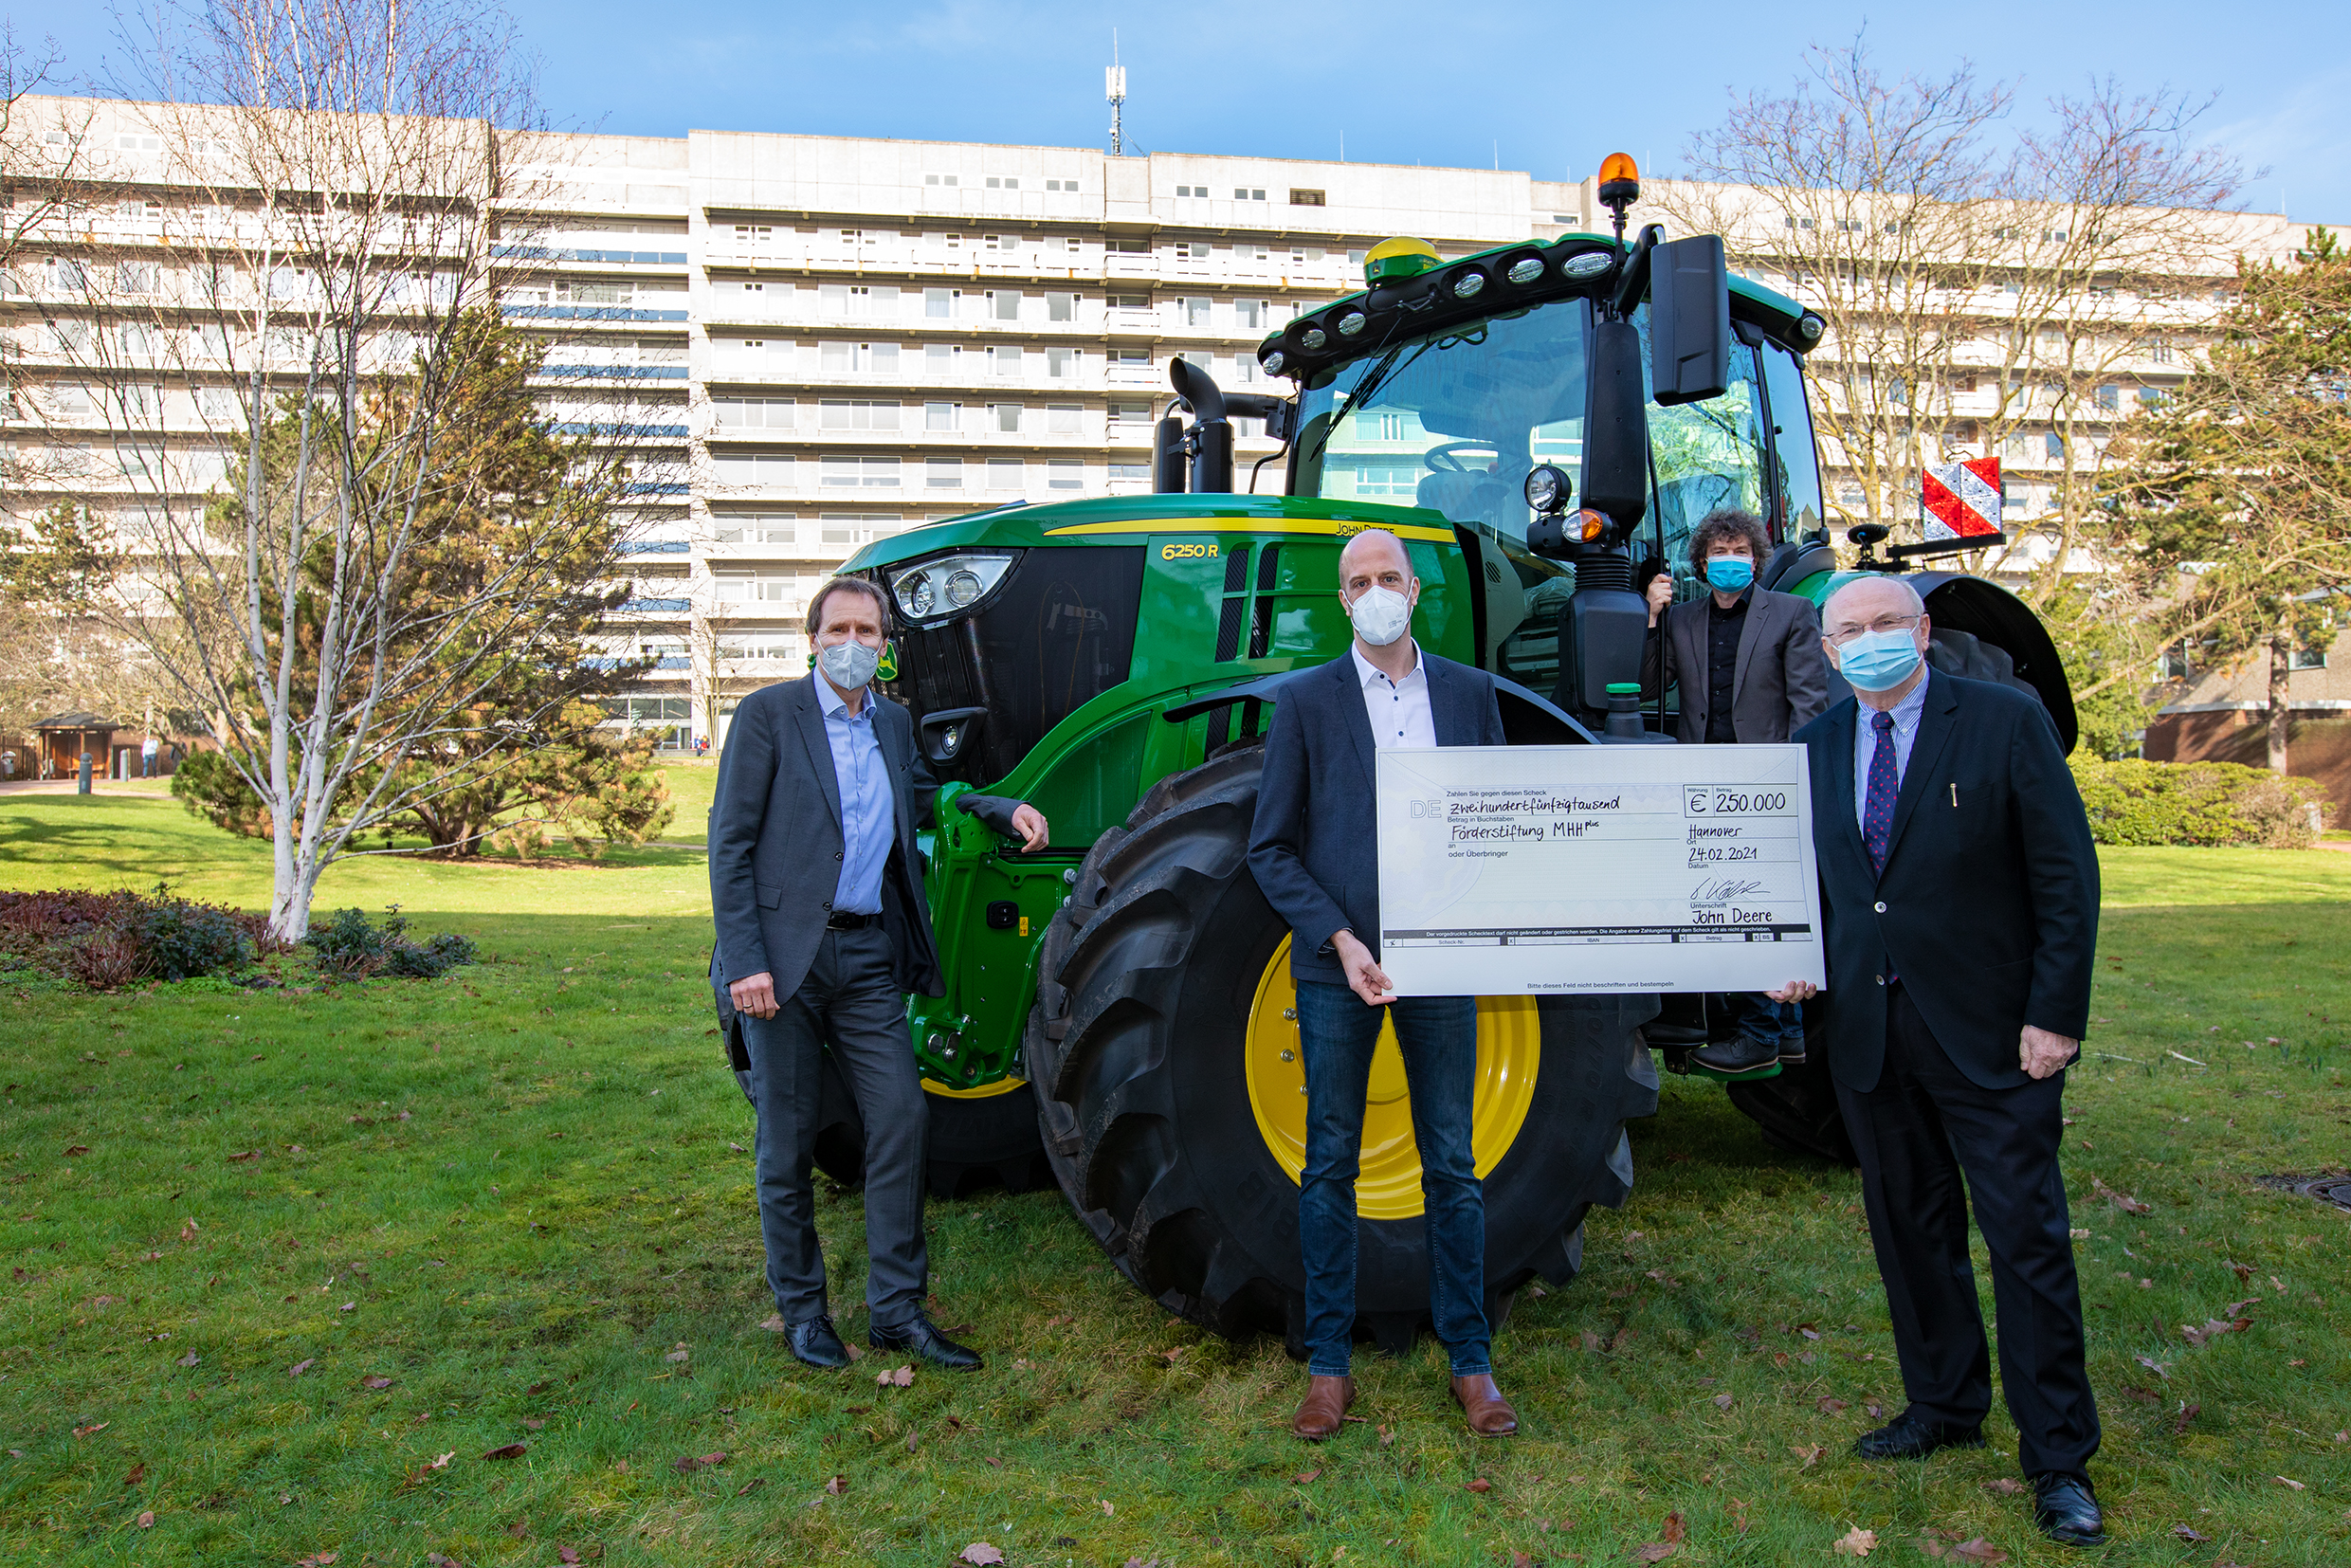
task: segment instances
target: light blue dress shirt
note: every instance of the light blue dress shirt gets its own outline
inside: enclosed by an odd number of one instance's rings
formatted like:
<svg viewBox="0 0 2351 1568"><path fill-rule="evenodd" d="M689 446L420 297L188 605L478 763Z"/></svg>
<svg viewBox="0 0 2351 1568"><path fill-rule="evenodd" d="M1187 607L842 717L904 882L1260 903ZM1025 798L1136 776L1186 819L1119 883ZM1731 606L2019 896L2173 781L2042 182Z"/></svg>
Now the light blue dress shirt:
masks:
<svg viewBox="0 0 2351 1568"><path fill-rule="evenodd" d="M894 793L874 724L875 700L869 689L854 717L831 684L819 674L816 681L842 807L843 863L831 906L835 913L880 914L882 882L895 832Z"/></svg>
<svg viewBox="0 0 2351 1568"><path fill-rule="evenodd" d="M1932 672L1892 708L1897 790L1904 776L1923 717L1925 696L1933 679ZM1868 775L1878 738L1872 720L1877 710L1857 701L1854 763L1854 810L1857 826L1866 821Z"/></svg>

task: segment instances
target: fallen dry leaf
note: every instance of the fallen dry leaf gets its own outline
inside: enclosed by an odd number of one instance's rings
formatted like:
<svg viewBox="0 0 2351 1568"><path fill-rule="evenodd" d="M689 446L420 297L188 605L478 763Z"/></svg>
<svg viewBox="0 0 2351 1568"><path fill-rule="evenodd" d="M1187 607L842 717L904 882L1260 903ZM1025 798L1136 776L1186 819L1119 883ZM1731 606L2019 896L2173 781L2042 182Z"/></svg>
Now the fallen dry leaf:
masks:
<svg viewBox="0 0 2351 1568"><path fill-rule="evenodd" d="M779 1314L775 1314L758 1323L761 1329L774 1333L782 1333L787 1331L789 1326Z"/></svg>
<svg viewBox="0 0 2351 1568"><path fill-rule="evenodd" d="M369 1376L361 1379L363 1387L373 1390L380 1390L391 1387L394 1380L388 1377L376 1376Z"/></svg>
<svg viewBox="0 0 2351 1568"><path fill-rule="evenodd" d="M1481 1494L1489 1493L1492 1489L1492 1484L1487 1478L1478 1477L1465 1484L1465 1489Z"/></svg>
<svg viewBox="0 0 2351 1568"><path fill-rule="evenodd" d="M142 1461L136 1464L123 1478L121 1486L126 1488L137 1486L145 1479L146 1468Z"/></svg>
<svg viewBox="0 0 2351 1568"><path fill-rule="evenodd" d="M1291 1477L1291 1482L1296 1485L1304 1485L1309 1484L1317 1479L1323 1473L1321 1469L1318 1468L1300 1473Z"/></svg>
<svg viewBox="0 0 2351 1568"><path fill-rule="evenodd" d="M1976 1537L1950 1549L1948 1557L1961 1561L1994 1565L2006 1562L2010 1555L2002 1549L1993 1546L1983 1537Z"/></svg>
<svg viewBox="0 0 2351 1568"><path fill-rule="evenodd" d="M683 1363L690 1361L690 1351L682 1345L665 1355L665 1360L673 1363Z"/></svg>
<svg viewBox="0 0 2351 1568"><path fill-rule="evenodd" d="M137 1527L141 1529L152 1528L155 1522L156 1516L154 1510L144 1510L137 1515L136 1522Z"/></svg>
<svg viewBox="0 0 2351 1568"><path fill-rule="evenodd" d="M823 1486L826 1494L837 1496L845 1494L848 1487L848 1480L845 1474L835 1474L828 1479Z"/></svg>
<svg viewBox="0 0 2351 1568"><path fill-rule="evenodd" d="M1983 1489L2001 1495L2018 1495L2025 1489L2022 1483L2011 1477L2000 1477L1985 1483Z"/></svg>
<svg viewBox="0 0 2351 1568"><path fill-rule="evenodd" d="M1644 1563L1654 1563L1662 1561L1675 1554L1680 1548L1674 1544L1660 1541L1644 1544L1634 1549L1630 1555L1633 1561Z"/></svg>
<svg viewBox="0 0 2351 1568"><path fill-rule="evenodd" d="M577 1549L568 1546L560 1546L557 1551L557 1558L559 1562L566 1565L577 1565L583 1560Z"/></svg>
<svg viewBox="0 0 2351 1568"><path fill-rule="evenodd" d="M742 1486L738 1487L735 1495L740 1497L747 1495L765 1485L765 1477L755 1477L745 1483Z"/></svg>
<svg viewBox="0 0 2351 1568"><path fill-rule="evenodd" d="M461 1560L436 1550L428 1552L426 1560L429 1568L468 1568Z"/></svg>
<svg viewBox="0 0 2351 1568"><path fill-rule="evenodd" d="M73 1436L77 1438L88 1436L106 1429L112 1423L106 1422L100 1422L91 1425L73 1429Z"/></svg>
<svg viewBox="0 0 2351 1568"><path fill-rule="evenodd" d="M1102 1511L1105 1517L1114 1516L1116 1511L1114 1504L1107 1500L1097 1500Z"/></svg>
<svg viewBox="0 0 2351 1568"><path fill-rule="evenodd" d="M1865 1557L1877 1547L1878 1540L1874 1532L1858 1526L1853 1526L1832 1545L1834 1552L1839 1555Z"/></svg>
<svg viewBox="0 0 2351 1568"><path fill-rule="evenodd" d="M1799 1467L1799 1470L1808 1469L1825 1453L1825 1446L1819 1445L1802 1446L1791 1445L1788 1449L1802 1461Z"/></svg>
<svg viewBox="0 0 2351 1568"><path fill-rule="evenodd" d="M201 1358L192 1349L181 1358L177 1358L175 1364L184 1367L192 1367L198 1364Z"/></svg>
<svg viewBox="0 0 2351 1568"><path fill-rule="evenodd" d="M291 1377L298 1377L303 1375L315 1365L315 1358L305 1358L289 1367L287 1375Z"/></svg>
<svg viewBox="0 0 2351 1568"><path fill-rule="evenodd" d="M2251 1318L2236 1318L2231 1321L2209 1318L2201 1327L2183 1324L2180 1329L2183 1336L2192 1345L2200 1347L2213 1339L2224 1334L2246 1331L2253 1325Z"/></svg>
<svg viewBox="0 0 2351 1568"><path fill-rule="evenodd" d="M972 1542L964 1547L958 1555L958 1560L972 1565L992 1565L1002 1564L1005 1560L1002 1550L984 1541Z"/></svg>
<svg viewBox="0 0 2351 1568"><path fill-rule="evenodd" d="M296 1568L327 1568L338 1560L340 1554L333 1552L321 1552L297 1559Z"/></svg>
<svg viewBox="0 0 2351 1568"><path fill-rule="evenodd" d="M1732 1498L1731 1503L1733 1522L1738 1534L1744 1535L1749 1527L1747 1513L1748 1504L1744 1499Z"/></svg>
<svg viewBox="0 0 2351 1568"><path fill-rule="evenodd" d="M2305 1489L2305 1484L2283 1475L2275 1475L2273 1479L2287 1487L2295 1491L2300 1491Z"/></svg>
<svg viewBox="0 0 2351 1568"><path fill-rule="evenodd" d="M1686 1540L1686 1526L1682 1513L1675 1511L1668 1514L1661 1530L1661 1541L1670 1544L1680 1544Z"/></svg>
<svg viewBox="0 0 2351 1568"><path fill-rule="evenodd" d="M886 1370L876 1375L877 1387L906 1387L911 1385L914 1377L913 1370L910 1365L902 1365L895 1369Z"/></svg>
<svg viewBox="0 0 2351 1568"><path fill-rule="evenodd" d="M513 1442L485 1450L480 1457L484 1460L503 1460L522 1457L527 1451L526 1445L519 1442Z"/></svg>
<svg viewBox="0 0 2351 1568"><path fill-rule="evenodd" d="M2183 1542L2191 1545L2205 1543L2212 1539L2198 1532L2185 1522L2175 1526L2172 1533Z"/></svg>
<svg viewBox="0 0 2351 1568"><path fill-rule="evenodd" d="M718 1451L698 1456L683 1456L673 1462L673 1468L683 1473L690 1473L700 1469L716 1467L725 1463L728 1456L725 1451Z"/></svg>
<svg viewBox="0 0 2351 1568"><path fill-rule="evenodd" d="M1726 1411L1732 1408L1735 1402L1733 1396L1727 1394L1713 1395L1713 1403L1720 1409Z"/></svg>
<svg viewBox="0 0 2351 1568"><path fill-rule="evenodd" d="M1822 1413L1829 1414L1838 1413L1849 1408L1849 1402L1830 1396L1823 1396L1816 1401L1816 1407Z"/></svg>
<svg viewBox="0 0 2351 1568"><path fill-rule="evenodd" d="M259 1159L264 1152L257 1149L252 1149L230 1155L227 1157L228 1162L247 1162Z"/></svg>
<svg viewBox="0 0 2351 1568"><path fill-rule="evenodd" d="M2094 1195L2104 1198L2119 1210L2135 1214L2145 1214L2152 1212L2152 1206L2128 1194L2118 1192L2106 1185L2100 1177L2092 1176L2092 1189Z"/></svg>
<svg viewBox="0 0 2351 1568"><path fill-rule="evenodd" d="M2189 1425L2200 1413L2200 1404L2182 1403L2172 1423L2172 1430L2175 1435L2184 1434Z"/></svg>
<svg viewBox="0 0 2351 1568"><path fill-rule="evenodd" d="M1381 1447L1387 1447L1393 1445L1396 1437L1396 1432L1394 1428L1388 1425L1382 1424L1376 1428Z"/></svg>

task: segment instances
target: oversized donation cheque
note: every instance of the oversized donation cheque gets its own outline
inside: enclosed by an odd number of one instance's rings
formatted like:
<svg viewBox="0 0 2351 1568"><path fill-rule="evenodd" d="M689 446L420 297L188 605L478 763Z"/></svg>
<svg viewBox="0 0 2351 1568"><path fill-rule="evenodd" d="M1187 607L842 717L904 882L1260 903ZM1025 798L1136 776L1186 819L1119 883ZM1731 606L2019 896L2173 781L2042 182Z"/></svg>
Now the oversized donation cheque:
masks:
<svg viewBox="0 0 2351 1568"><path fill-rule="evenodd" d="M1798 745L1686 745L1405 748L1376 753L1380 964L1401 995L1771 990L1797 978L1826 984L1805 747Z"/></svg>

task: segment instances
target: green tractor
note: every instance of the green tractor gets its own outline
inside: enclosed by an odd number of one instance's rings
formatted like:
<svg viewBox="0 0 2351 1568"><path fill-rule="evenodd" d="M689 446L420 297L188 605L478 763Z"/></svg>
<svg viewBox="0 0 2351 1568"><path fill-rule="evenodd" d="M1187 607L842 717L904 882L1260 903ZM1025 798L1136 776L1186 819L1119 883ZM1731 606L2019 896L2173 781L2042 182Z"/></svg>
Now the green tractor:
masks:
<svg viewBox="0 0 2351 1568"><path fill-rule="evenodd" d="M1818 598L1834 580L1800 359L1824 331L1817 314L1726 271L1719 237L1624 239L1624 208L1638 194L1627 161L1602 191L1617 231L1509 245L1447 262L1421 241L1389 241L1368 252L1367 289L1297 318L1260 346L1258 362L1292 394L1223 393L1195 365L1173 366L1176 410L1159 425L1156 494L983 510L874 543L847 565L881 585L895 615L885 688L907 706L941 790L927 877L948 994L908 999L913 1043L932 1102L931 1184L941 1196L986 1178L1021 1190L1053 1178L1121 1272L1174 1313L1228 1336L1280 1332L1297 1351L1303 1285L1296 1220L1306 1109L1285 930L1244 865L1269 710L1288 674L1341 654L1352 633L1337 595L1337 556L1353 533L1379 527L1403 539L1425 588L1413 629L1424 647L1496 674L1511 744L1631 743L1663 738L1672 693L1644 715L1623 686L1637 676L1648 614L1637 583L1659 563L1686 577L1684 540L1709 509L1738 504L1766 519L1777 545L1759 581ZM1634 1179L1624 1124L1657 1106L1656 1048L1671 1068L1727 1021L1706 997L1482 998L1473 1149L1487 1202L1489 1288L1497 1321L1521 1285L1575 1276L1589 1207L1622 1204ZM1390 1037L1372 1070L1359 1187L1359 1333L1400 1351L1427 1321L1420 1175L1401 1063ZM2072 739L2072 706L2050 640L2021 603L1983 579L1940 574L1916 579L1935 616L1938 666L2031 685ZM1734 1086L1743 1108L1787 1147L1849 1156L1822 1074L1801 1070ZM975 790L1033 801L1053 825L1050 849L1020 853L953 802ZM832 1081L816 1158L836 1179L856 1180L864 1143L853 1103ZM1234 490L1231 420L1255 419L1285 445L1278 483Z"/></svg>

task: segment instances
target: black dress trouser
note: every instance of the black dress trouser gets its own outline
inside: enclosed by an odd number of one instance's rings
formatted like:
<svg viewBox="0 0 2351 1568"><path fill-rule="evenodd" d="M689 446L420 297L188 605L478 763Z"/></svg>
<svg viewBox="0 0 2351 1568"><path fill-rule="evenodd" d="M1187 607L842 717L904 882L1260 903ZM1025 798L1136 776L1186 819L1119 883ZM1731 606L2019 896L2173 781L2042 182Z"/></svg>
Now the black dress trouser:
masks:
<svg viewBox="0 0 2351 1568"><path fill-rule="evenodd" d="M1885 1061L1878 1086L1864 1093L1837 1084L1837 1098L1861 1163L1866 1210L1907 1397L1919 1413L1948 1425L1974 1426L1989 1412L1992 1394L1988 1350L1969 1253L1969 1207L1991 1257L2002 1389L2018 1434L2021 1469L2082 1474L2100 1443L2100 1428L2086 1368L2084 1322L2060 1168L2062 1074L2006 1089L1981 1088L1955 1067L1900 984L1889 994Z"/></svg>

